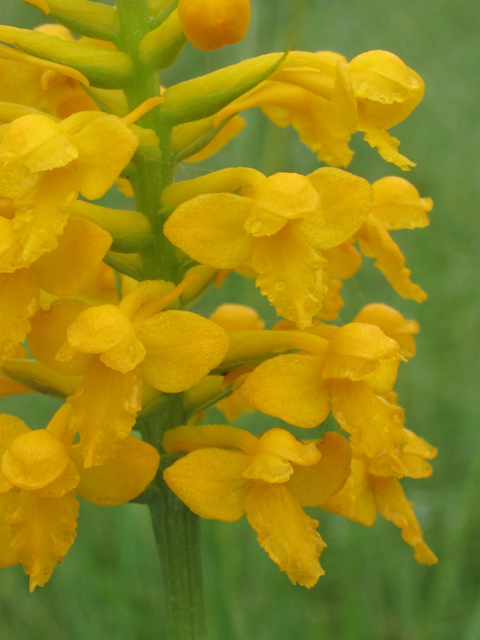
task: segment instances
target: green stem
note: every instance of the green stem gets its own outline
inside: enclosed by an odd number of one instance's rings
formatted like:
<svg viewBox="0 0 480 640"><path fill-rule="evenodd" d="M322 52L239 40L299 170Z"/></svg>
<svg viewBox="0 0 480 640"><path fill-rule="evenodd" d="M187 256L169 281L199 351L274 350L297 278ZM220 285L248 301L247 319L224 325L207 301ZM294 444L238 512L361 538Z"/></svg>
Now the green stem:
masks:
<svg viewBox="0 0 480 640"><path fill-rule="evenodd" d="M163 454L159 473L157 479L158 492L153 493L149 501L149 505L160 564L165 597L167 637L170 640L204 640L206 636L204 617L204 607L199 518L173 494L163 479L163 470L175 461L179 455ZM183 402L183 394L170 394L164 398L156 414L143 421L140 426L143 437L160 450L164 430L186 423L187 412Z"/></svg>
<svg viewBox="0 0 480 640"><path fill-rule="evenodd" d="M170 491L162 479L162 490L149 505L161 568L165 598L168 638L172 640L202 640L206 637L204 615L199 518Z"/></svg>
<svg viewBox="0 0 480 640"><path fill-rule="evenodd" d="M137 208L149 218L152 226L153 243L151 247L141 252L146 279L162 279L176 282L178 271L175 249L163 234L163 220L158 216L161 196L164 188L173 181L173 171L172 156L170 147L171 127L167 126L157 106L137 121L139 125L154 130L161 142L162 160L147 160L132 179L132 185L135 195ZM139 58L139 44L151 28L147 0L118 0L117 7L119 18L119 49L129 55L134 65L133 82L124 90L131 111L149 98L161 95L158 74Z"/></svg>

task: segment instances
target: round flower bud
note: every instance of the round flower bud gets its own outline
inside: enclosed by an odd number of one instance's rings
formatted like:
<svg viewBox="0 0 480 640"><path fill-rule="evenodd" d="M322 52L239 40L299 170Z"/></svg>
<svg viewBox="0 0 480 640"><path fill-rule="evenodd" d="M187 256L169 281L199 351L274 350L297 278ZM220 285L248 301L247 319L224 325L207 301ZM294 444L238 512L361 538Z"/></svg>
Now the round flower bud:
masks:
<svg viewBox="0 0 480 640"><path fill-rule="evenodd" d="M186 37L196 48L205 51L218 49L227 44L233 44L242 40L246 34L249 26L251 12L249 0L180 0L178 7L178 14Z"/></svg>

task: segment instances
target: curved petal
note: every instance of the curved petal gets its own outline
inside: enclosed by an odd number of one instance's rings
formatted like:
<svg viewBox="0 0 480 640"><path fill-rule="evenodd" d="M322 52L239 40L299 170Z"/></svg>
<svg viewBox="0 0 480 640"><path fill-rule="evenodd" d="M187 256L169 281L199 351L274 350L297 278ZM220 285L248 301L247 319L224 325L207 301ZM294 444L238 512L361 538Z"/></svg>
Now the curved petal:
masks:
<svg viewBox="0 0 480 640"><path fill-rule="evenodd" d="M110 247L112 242L112 238L109 233L94 223L71 215L63 232L58 238L58 245L52 252L42 255L34 264L35 272L42 289L56 296L67 296L72 295L78 291L91 279L100 263Z"/></svg>
<svg viewBox="0 0 480 640"><path fill-rule="evenodd" d="M407 501L400 483L397 479L392 477L386 478L379 478L371 476L370 480L374 490L377 507L384 518L392 522L402 530L402 538L413 547L415 558L419 563L431 565L437 563L438 561L435 555L426 544L423 539L421 529L415 516L412 509L412 504Z"/></svg>
<svg viewBox="0 0 480 640"><path fill-rule="evenodd" d="M18 508L9 519L13 537L11 545L13 549L22 563L25 573L30 576L30 589L32 593L36 586L43 586L51 576L56 564L60 563L74 541L76 534L76 523L79 505L74 490L59 498L47 498L39 496L36 491L23 491L20 495Z"/></svg>
<svg viewBox="0 0 480 640"><path fill-rule="evenodd" d="M73 408L70 428L72 433L79 432L83 452L85 468L100 465L116 454L135 423L137 413L141 408L141 376L137 369L126 373L115 371L104 365L100 360L94 359L90 365L82 382L74 395L66 400Z"/></svg>
<svg viewBox="0 0 480 640"><path fill-rule="evenodd" d="M357 234L361 251L367 256L376 258L375 265L385 276L395 291L405 298L412 299L421 302L426 299L427 295L418 285L412 283L409 278L411 272L405 266L405 259L398 246L393 240L378 220L371 214L366 222Z"/></svg>
<svg viewBox="0 0 480 640"><path fill-rule="evenodd" d="M258 541L275 563L286 573L293 584L299 583L308 588L313 587L324 572L318 561L325 544L316 530L318 522L310 518L303 510L297 501L284 484L272 485L265 483L255 482L250 489L245 504L245 508L248 521L258 535Z"/></svg>
<svg viewBox="0 0 480 640"><path fill-rule="evenodd" d="M119 505L130 501L142 493L154 478L158 468L160 457L156 449L151 445L132 436L128 436L115 455L107 460L100 466L92 467L87 469L83 468L83 458L81 445L74 445L69 452L80 471L80 482L76 492L85 499L98 505L105 506Z"/></svg>
<svg viewBox="0 0 480 640"><path fill-rule="evenodd" d="M322 375L324 379L339 378L347 378L353 381L358 381L373 373L378 371L384 360L388 365L391 361L398 367L398 344L393 340L385 335L378 326L355 322L343 326L331 337L326 353L326 360Z"/></svg>
<svg viewBox="0 0 480 640"><path fill-rule="evenodd" d="M338 493L329 498L319 505L322 509L342 516L358 522L366 526L372 526L376 518L376 505L373 491L368 480L367 467L366 462L362 459L354 458L351 462L351 474L344 485Z"/></svg>
<svg viewBox="0 0 480 640"><path fill-rule="evenodd" d="M357 447L369 458L381 458L382 464L386 474L388 469L392 475L402 474L402 468L398 461L402 454L402 449L407 440L404 433L401 408L391 404L381 397L376 395L364 382L352 382L348 380L331 382L331 400L332 412L336 420L344 430L351 434L351 444Z"/></svg>
<svg viewBox="0 0 480 640"><path fill-rule="evenodd" d="M399 345L401 355L408 358L415 356L416 347L413 335L419 333L420 329L419 324L414 320L405 319L400 312L387 305L379 303L375 303L366 306L360 311L354 319L354 322L360 322L377 325L382 330L384 334L395 340Z"/></svg>
<svg viewBox="0 0 480 640"><path fill-rule="evenodd" d="M339 245L348 240L359 229L370 213L373 191L369 183L364 179L337 168L325 167L317 170L307 177L321 198L321 207L318 213L311 216L298 223L298 227L306 238L311 246L318 250L330 249Z"/></svg>
<svg viewBox="0 0 480 640"><path fill-rule="evenodd" d="M241 398L264 413L278 417L293 425L305 428L313 428L325 420L330 410L328 389L321 377L322 360L316 357L299 354L289 354L278 356L266 361L257 367L250 375L240 388L238 392Z"/></svg>
<svg viewBox="0 0 480 640"><path fill-rule="evenodd" d="M57 373L75 376L84 374L91 359L91 355L79 352L71 360L63 362L56 359L56 355L67 340L67 329L81 312L88 308L87 302L65 298L53 301L48 312L41 309L32 317L31 322L32 329L29 334L28 341L29 348L33 356L40 362Z"/></svg>
<svg viewBox="0 0 480 640"><path fill-rule="evenodd" d="M221 327L201 316L190 312L170 310L156 315L136 325L137 336L145 346L147 354L141 365L143 375L148 383L155 388L168 393L180 392L190 388L197 383L221 362L228 350L229 342L227 334Z"/></svg>
<svg viewBox="0 0 480 640"><path fill-rule="evenodd" d="M1 162L21 161L32 173L49 170L65 166L78 157L78 150L61 128L59 124L49 117L39 114L30 114L19 118L9 124L0 146L0 158Z"/></svg>
<svg viewBox="0 0 480 640"><path fill-rule="evenodd" d="M352 453L350 443L339 434L332 432L324 433L322 441L317 445L321 455L320 461L311 466L294 466L295 472L288 483L288 488L298 501L301 506L318 506L326 500L341 490L351 473L351 463Z"/></svg>
<svg viewBox="0 0 480 640"><path fill-rule="evenodd" d="M3 455L1 461L3 474L12 484L22 489L31 490L41 489L55 480L67 467L69 460L66 450L62 443L45 430L41 429L22 434L18 436Z"/></svg>
<svg viewBox="0 0 480 640"><path fill-rule="evenodd" d="M251 263L258 275L256 282L261 291L275 308L278 314L295 322L301 329L311 325L313 316L321 309L326 289L326 269L327 263L324 257L307 243L304 236L296 228L302 223L294 221L289 223L275 235L255 239Z"/></svg>
<svg viewBox="0 0 480 640"><path fill-rule="evenodd" d="M4 454L19 435L25 434L30 432L30 428L19 418L8 414L0 414L0 460ZM13 487L13 483L9 481L3 473L0 463L0 493L6 492Z"/></svg>
<svg viewBox="0 0 480 640"><path fill-rule="evenodd" d="M25 199L15 202L16 210L15 216L11 223L13 232L13 240L9 248L3 251L0 260L0 270L10 272L30 265L41 256L53 250L57 245L57 238L62 233L68 218L67 208L77 196L73 177L71 172L67 169L56 169L43 173L34 192Z"/></svg>
<svg viewBox="0 0 480 640"><path fill-rule="evenodd" d="M95 200L103 196L113 184L132 157L139 143L138 138L126 124L117 116L104 114L100 112L82 112L73 115L62 122L64 128L70 133L72 142L78 150L78 159L74 162L80 193L89 200Z"/></svg>
<svg viewBox="0 0 480 640"><path fill-rule="evenodd" d="M346 242L331 249L324 250L322 253L328 262L328 272L330 277L343 280L351 278L358 270L362 263L362 256L350 242Z"/></svg>
<svg viewBox="0 0 480 640"><path fill-rule="evenodd" d="M249 457L242 452L213 449L201 449L190 453L173 464L164 471L164 477L165 481L172 491L195 513L205 519L215 519L231 522L238 520L245 513L245 500L249 490L250 483L241 476L249 463Z"/></svg>
<svg viewBox="0 0 480 640"><path fill-rule="evenodd" d="M433 202L431 198L421 198L417 189L408 181L397 176L389 176L372 183L373 193L372 212L386 230L423 228L429 225L429 220L427 213L433 209Z"/></svg>
<svg viewBox="0 0 480 640"><path fill-rule="evenodd" d="M164 233L171 242L192 258L200 263L220 269L234 269L250 258L252 247L252 239L246 232L244 228L245 221L251 209L252 201L248 198L228 193L216 193L200 195L180 205L167 220L164 226Z"/></svg>

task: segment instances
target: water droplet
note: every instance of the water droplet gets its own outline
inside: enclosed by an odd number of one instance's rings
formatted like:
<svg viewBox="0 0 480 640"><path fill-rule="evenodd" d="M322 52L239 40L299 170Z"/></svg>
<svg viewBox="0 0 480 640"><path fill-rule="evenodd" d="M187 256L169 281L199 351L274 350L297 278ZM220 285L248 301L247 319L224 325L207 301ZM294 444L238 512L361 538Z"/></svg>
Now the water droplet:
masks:
<svg viewBox="0 0 480 640"><path fill-rule="evenodd" d="M276 283L275 288L278 292L281 292L285 290L286 286L284 282L280 281Z"/></svg>

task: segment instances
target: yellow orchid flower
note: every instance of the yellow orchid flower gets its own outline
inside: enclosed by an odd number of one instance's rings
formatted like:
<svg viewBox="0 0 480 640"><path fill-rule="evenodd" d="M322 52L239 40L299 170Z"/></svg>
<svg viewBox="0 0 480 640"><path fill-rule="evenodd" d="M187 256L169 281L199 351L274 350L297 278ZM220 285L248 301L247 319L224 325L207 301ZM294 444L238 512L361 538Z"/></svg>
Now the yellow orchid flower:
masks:
<svg viewBox="0 0 480 640"><path fill-rule="evenodd" d="M265 114L277 125L283 127L291 125L297 130L302 141L317 154L318 159L334 166L348 166L353 156L348 144L351 136L356 130L364 132L366 140L372 147L376 147L383 158L406 170L415 164L397 152L399 141L388 134L387 130L407 117L423 98L424 84L420 76L410 69L395 55L386 51L376 50L361 54L348 63L344 57L332 52L319 52L315 54L292 52L282 66L266 81L222 110L217 116L216 124L229 115L253 107L261 107Z"/></svg>
<svg viewBox="0 0 480 640"><path fill-rule="evenodd" d="M50 577L56 564L60 563L74 541L79 504L76 498L77 494L98 505L116 505L125 503L138 496L154 478L159 464L159 455L154 447L134 437L127 438L115 456L100 468L84 469L80 446L74 443L68 429L69 416L72 410L69 405L62 405L46 428L33 431L20 419L9 415L0 415L0 538L2 542L0 553L0 566L5 567L21 562L30 580L30 591L45 584Z"/></svg>
<svg viewBox="0 0 480 640"><path fill-rule="evenodd" d="M59 123L46 116L33 114L21 117L0 129L0 196L13 200L14 215L11 219L0 217L0 228L4 239L0 253L0 271L9 272L27 266L56 247L58 237L65 227L69 214L68 208L76 198L79 192L87 198L94 199L101 197L114 183L119 174L129 161L138 145L138 138L120 118L96 112L80 112Z"/></svg>
<svg viewBox="0 0 480 640"><path fill-rule="evenodd" d="M421 198L415 187L402 178L390 176L373 183L373 196L372 211L356 235L361 251L365 256L376 258L375 265L385 276L395 291L404 297L421 302L426 299L427 295L418 285L412 283L409 278L411 272L405 266L405 259L400 250L389 234L388 230L422 228L428 226L429 222L427 214L434 207L431 198Z"/></svg>
<svg viewBox="0 0 480 640"><path fill-rule="evenodd" d="M234 44L242 40L246 34L249 26L251 12L249 0L180 0L178 7L178 15L184 32L188 40L198 49L206 51L218 49L227 44Z"/></svg>
<svg viewBox="0 0 480 640"><path fill-rule="evenodd" d="M140 408L142 378L153 388L166 393L179 393L195 385L222 361L228 349L229 341L226 333L220 326L194 313L180 310L165 310L197 277L193 276L186 278L178 287L163 281L146 281L139 284L116 305L111 304L89 307L80 301L58 300L50 312L41 312L35 323L31 341L34 355L43 363L64 375L84 375L84 379L74 395L66 401L75 408L70 422L72 431L79 432L87 466L98 465L115 453L135 423L136 415Z"/></svg>
<svg viewBox="0 0 480 640"><path fill-rule="evenodd" d="M395 465L402 452L401 448L405 441L400 413L401 409L387 401L385 397L391 390L395 381L400 357L398 343L385 335L377 326L355 322L334 329L328 340L318 335L319 346L309 352L308 347L300 353L277 356L260 364L246 379L238 391L240 398L267 414L279 417L289 423L304 428L312 428L323 422L331 411L341 427L351 435L352 444L363 447L367 456L381 459L382 464ZM316 334L317 326L308 331Z"/></svg>
<svg viewBox="0 0 480 640"><path fill-rule="evenodd" d="M301 507L317 505L320 495L334 495L345 482L350 472L351 451L348 442L336 433L327 433L319 444L300 442L284 429L271 429L258 438L243 430L223 425L210 425L197 427L178 427L165 433L164 446L167 451L185 451L189 453L164 471L165 481L172 490L194 512L206 519L217 519L229 522L237 520L245 513L249 522L258 535L258 541L281 570L286 572L291 581L311 588L324 573L318 561L325 544L316 530L319 523L308 516Z"/></svg>
<svg viewBox="0 0 480 640"><path fill-rule="evenodd" d="M259 172L242 168L224 170L186 182L173 184L165 190L162 200L163 206L178 206L164 226L164 232L171 242L200 263L220 269L233 269L248 263L257 274L257 285L275 307L278 313L295 322L302 328L311 325L313 316L321 309L326 289L327 261L321 252L342 244L355 233L367 216L370 209L371 187L366 181L342 170L330 168L319 169L307 177L296 174L279 173L267 178ZM240 190L241 196L228 192Z"/></svg>
<svg viewBox="0 0 480 640"><path fill-rule="evenodd" d="M416 560L422 564L433 564L437 562L437 558L423 540L421 529L412 509L412 504L406 498L399 480L392 476L380 476L372 473L371 462L358 450L354 448L354 456L351 463L351 474L340 491L319 505L323 509L343 516L369 526L374 524L377 509L383 517L402 529L402 538L413 547ZM403 459L406 467L406 477L423 478L430 476L432 470L427 461L435 457L437 450L410 431L406 430L408 440L405 446Z"/></svg>

